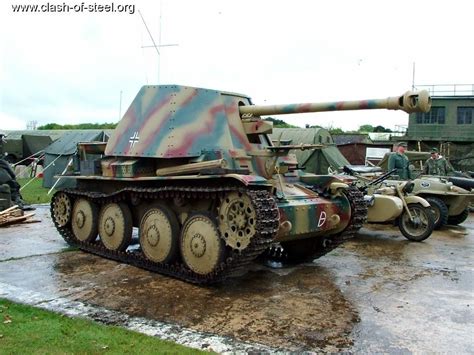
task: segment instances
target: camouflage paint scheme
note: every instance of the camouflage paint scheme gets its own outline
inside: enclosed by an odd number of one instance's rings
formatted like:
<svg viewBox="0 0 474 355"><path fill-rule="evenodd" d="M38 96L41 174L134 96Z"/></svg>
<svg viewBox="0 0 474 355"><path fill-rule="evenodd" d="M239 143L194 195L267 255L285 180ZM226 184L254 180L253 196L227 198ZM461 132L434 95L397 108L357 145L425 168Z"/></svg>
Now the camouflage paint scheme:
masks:
<svg viewBox="0 0 474 355"><path fill-rule="evenodd" d="M282 114L286 113L384 108L392 109L419 110L419 102L410 95L380 100L371 100L314 104L295 104L279 106L254 106L248 96L238 94L176 85L146 86L141 88L103 150L102 175L76 176L72 177L82 181L112 181L119 186L140 182L187 181L202 184L233 181L246 186L259 186L273 192L278 204L280 215L280 228L277 241L290 240L339 233L348 226L351 216L351 209L349 201L343 192L349 186L332 176L318 176L297 170L296 158L288 153L288 149L275 149L268 135L272 129L272 124L259 118L260 114ZM156 176L160 168L176 168L176 173L169 176ZM99 145L89 148L83 144L81 150L97 153ZM185 174L180 173L180 167L187 167L192 171ZM429 105L426 99L421 104ZM196 169L205 165L204 169Z"/></svg>

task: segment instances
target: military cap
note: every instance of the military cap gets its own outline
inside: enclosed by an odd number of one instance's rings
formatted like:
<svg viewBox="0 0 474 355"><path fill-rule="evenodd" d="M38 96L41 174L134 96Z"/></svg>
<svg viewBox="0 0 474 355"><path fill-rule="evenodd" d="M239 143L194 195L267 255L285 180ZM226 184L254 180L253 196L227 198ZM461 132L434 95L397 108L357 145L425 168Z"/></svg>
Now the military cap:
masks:
<svg viewBox="0 0 474 355"><path fill-rule="evenodd" d="M431 153L438 153L438 149L434 147L431 149Z"/></svg>
<svg viewBox="0 0 474 355"><path fill-rule="evenodd" d="M396 145L398 146L407 147L407 143L405 142L400 142Z"/></svg>

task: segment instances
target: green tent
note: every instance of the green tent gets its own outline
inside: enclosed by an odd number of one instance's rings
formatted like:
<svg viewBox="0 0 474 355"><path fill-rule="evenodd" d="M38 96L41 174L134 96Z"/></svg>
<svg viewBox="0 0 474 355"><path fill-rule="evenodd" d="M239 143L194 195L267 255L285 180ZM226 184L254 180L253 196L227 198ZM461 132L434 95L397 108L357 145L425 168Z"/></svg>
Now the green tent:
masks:
<svg viewBox="0 0 474 355"><path fill-rule="evenodd" d="M27 135L26 134L22 136L23 144L23 157L27 157L37 153L43 150L52 143L51 137L46 135L35 135L33 134Z"/></svg>
<svg viewBox="0 0 474 355"><path fill-rule="evenodd" d="M109 136L107 132L103 130L73 130L65 133L57 140L45 148L45 157L43 177L43 187L49 188L53 186L56 180L55 175L61 175L72 161L72 160L77 148L77 143L82 142L107 141ZM75 182L71 179L62 179L55 187L73 187Z"/></svg>
<svg viewBox="0 0 474 355"><path fill-rule="evenodd" d="M323 148L303 150L292 150L291 153L295 154L297 158L300 167L304 169L308 172L325 175L334 170L341 170L344 165L350 164L337 148L328 130L321 128L274 128L271 138L275 145L279 143L282 145L287 144L322 144Z"/></svg>

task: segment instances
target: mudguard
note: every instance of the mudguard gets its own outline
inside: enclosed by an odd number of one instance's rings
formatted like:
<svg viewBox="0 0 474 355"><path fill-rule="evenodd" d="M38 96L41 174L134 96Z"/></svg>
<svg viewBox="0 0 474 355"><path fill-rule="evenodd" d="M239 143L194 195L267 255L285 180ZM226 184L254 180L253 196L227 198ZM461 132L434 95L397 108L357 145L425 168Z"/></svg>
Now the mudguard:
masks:
<svg viewBox="0 0 474 355"><path fill-rule="evenodd" d="M421 204L424 208L430 207L430 203L423 198L418 196L410 196L412 195L404 197L407 204Z"/></svg>

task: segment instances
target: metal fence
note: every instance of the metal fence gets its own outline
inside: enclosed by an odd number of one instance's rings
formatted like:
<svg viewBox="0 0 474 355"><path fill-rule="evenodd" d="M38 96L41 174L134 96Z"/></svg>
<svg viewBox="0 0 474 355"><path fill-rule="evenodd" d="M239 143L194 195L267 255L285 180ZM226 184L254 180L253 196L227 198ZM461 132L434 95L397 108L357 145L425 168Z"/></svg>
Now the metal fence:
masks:
<svg viewBox="0 0 474 355"><path fill-rule="evenodd" d="M414 86L414 89L419 90L427 90L431 96L474 96L474 84L432 84L430 85L418 85Z"/></svg>

